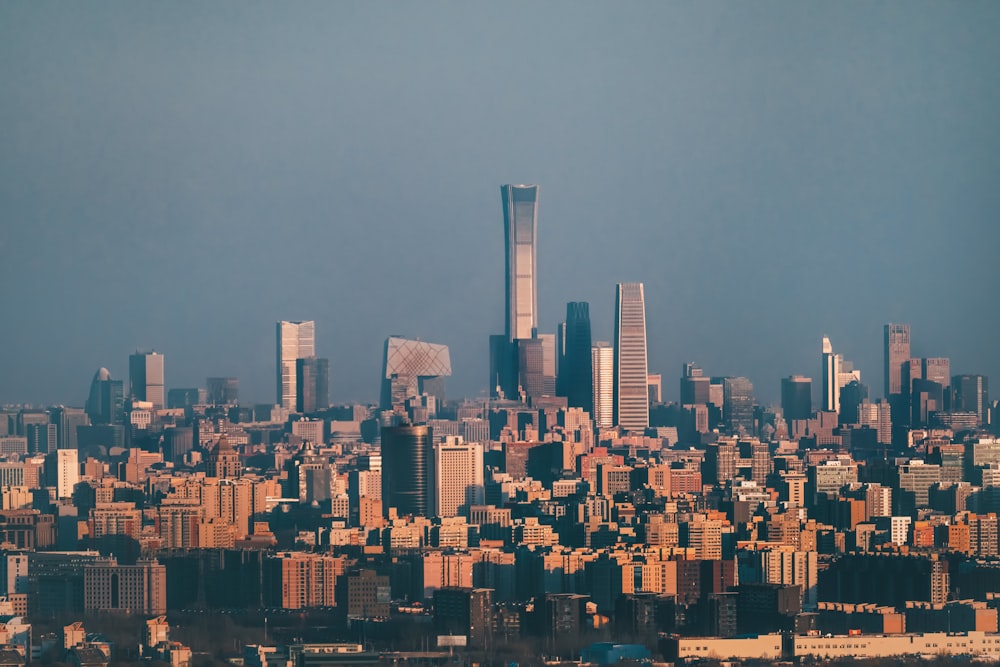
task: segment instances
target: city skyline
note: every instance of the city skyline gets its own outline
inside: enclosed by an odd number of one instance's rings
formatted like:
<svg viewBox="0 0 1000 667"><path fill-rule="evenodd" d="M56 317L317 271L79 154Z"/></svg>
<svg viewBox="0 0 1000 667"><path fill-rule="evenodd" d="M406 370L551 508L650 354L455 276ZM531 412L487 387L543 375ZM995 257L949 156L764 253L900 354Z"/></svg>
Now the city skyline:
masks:
<svg viewBox="0 0 1000 667"><path fill-rule="evenodd" d="M622 12L596 4L533 7L529 26L499 8L432 9L398 6L399 21L387 21L377 8L307 7L299 15L258 4L235 17L225 10L161 6L157 22L127 3L83 8L15 2L0 7L0 77L3 81L0 173L0 277L12 323L0 332L0 403L84 405L95 368L128 379L127 354L152 347L166 355L166 387L200 386L206 376L239 377L242 402L268 402L273 394L273 321L314 319L320 332L316 354L330 359L331 402L375 401L382 343L393 332L449 345L455 372L448 394L475 397L488 389L488 334L503 331L503 236L495 189L499 183L537 183L545 193L538 210L538 329L554 333L568 302L589 302L593 340L613 339L613 284L633 280L646 284L649 370L663 375L665 400L677 400L676 368L693 359L710 375L746 376L764 403L778 403L781 378L796 374L819 378L815 346L826 333L876 394L882 383L881 329L887 321L910 324L915 358L949 357L953 373L1000 377L1000 359L988 335L997 318L990 306L996 273L991 256L1000 199L990 176L1000 171L1000 92L991 77L1000 7L981 3L727 7L639 3ZM961 265L960 280L941 279L941 264ZM598 35L616 56L590 48ZM177 33L190 34L189 48L177 49Z"/></svg>

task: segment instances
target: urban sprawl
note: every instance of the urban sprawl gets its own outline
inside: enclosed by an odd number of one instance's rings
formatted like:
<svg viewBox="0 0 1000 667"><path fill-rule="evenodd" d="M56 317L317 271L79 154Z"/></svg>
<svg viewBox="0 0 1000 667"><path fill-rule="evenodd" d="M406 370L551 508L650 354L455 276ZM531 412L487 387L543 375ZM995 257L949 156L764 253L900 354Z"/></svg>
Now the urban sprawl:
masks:
<svg viewBox="0 0 1000 667"><path fill-rule="evenodd" d="M982 374L953 374L948 358L911 358L909 325L884 325L884 386L880 396L819 331L818 379L796 375L781 380L781 406L758 405L749 378L707 375L693 362L680 369L680 402L661 401L661 377L647 368L644 285L624 282L616 287L614 341L592 341L588 303L572 302L555 334L537 331L536 240L538 186L503 185L506 330L489 338L490 398L446 400L444 386L452 368L447 345L392 336L385 342L378 404L330 406L330 361L317 355L314 321L277 322L274 404L242 405L238 378L207 377L206 388L165 388L165 355L141 351L129 356L127 381L98 369L83 408L7 406L0 411L0 667L40 661L89 666L151 659L179 667L221 659L251 667L483 664L662 662L955 655L1000 660L998 525L1000 506L1000 415ZM195 633L229 617L227 631Z"/></svg>

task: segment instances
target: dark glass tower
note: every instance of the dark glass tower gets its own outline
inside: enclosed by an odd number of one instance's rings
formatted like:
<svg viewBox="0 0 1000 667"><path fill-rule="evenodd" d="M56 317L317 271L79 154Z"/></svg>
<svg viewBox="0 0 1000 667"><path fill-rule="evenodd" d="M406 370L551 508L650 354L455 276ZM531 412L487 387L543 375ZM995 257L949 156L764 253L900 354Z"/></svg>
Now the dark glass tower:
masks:
<svg viewBox="0 0 1000 667"><path fill-rule="evenodd" d="M801 376L792 376L787 378L783 378L781 382L781 401L784 418L787 423L797 420L808 420L811 415L811 388L812 382L810 378Z"/></svg>
<svg viewBox="0 0 1000 667"><path fill-rule="evenodd" d="M566 397L568 406L582 408L589 413L593 414L593 382L591 325L589 315L589 302L569 302L567 306L565 329L564 354L559 368L558 387L558 394Z"/></svg>
<svg viewBox="0 0 1000 667"><path fill-rule="evenodd" d="M296 359L296 411L302 413L310 413L327 409L329 405L329 362L328 358L309 357Z"/></svg>
<svg viewBox="0 0 1000 667"><path fill-rule="evenodd" d="M122 380L112 380L107 368L100 368L95 375L91 384L85 410L92 424L117 424L122 422L124 412L123 407L124 393Z"/></svg>
<svg viewBox="0 0 1000 667"><path fill-rule="evenodd" d="M433 437L431 428L424 425L403 425L392 427L383 427L381 434L382 476L382 494L383 510L387 517L389 508L396 508L399 515L430 516L434 505L433 460Z"/></svg>

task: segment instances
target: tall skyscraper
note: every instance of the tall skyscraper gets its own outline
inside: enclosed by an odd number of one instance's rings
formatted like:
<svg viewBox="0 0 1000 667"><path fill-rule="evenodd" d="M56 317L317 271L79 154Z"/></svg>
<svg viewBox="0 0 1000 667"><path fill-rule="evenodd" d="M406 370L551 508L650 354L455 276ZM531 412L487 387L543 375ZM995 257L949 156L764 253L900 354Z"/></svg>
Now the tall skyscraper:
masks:
<svg viewBox="0 0 1000 667"><path fill-rule="evenodd" d="M151 402L156 410L165 409L164 370L164 356L154 351L147 353L137 351L135 354L130 355L129 364L130 395L136 400Z"/></svg>
<svg viewBox="0 0 1000 667"><path fill-rule="evenodd" d="M537 219L538 185L501 185L506 243L506 334L509 341L532 338L533 330L537 329L536 229Z"/></svg>
<svg viewBox="0 0 1000 667"><path fill-rule="evenodd" d="M591 349L592 364L593 408L593 417L595 428L602 429L611 428L614 424L614 347L608 341L597 341Z"/></svg>
<svg viewBox="0 0 1000 667"><path fill-rule="evenodd" d="M954 395L952 410L971 412L976 414L980 425L984 425L987 421L989 404L988 385L988 377L981 375L957 375L952 378L951 382Z"/></svg>
<svg viewBox="0 0 1000 667"><path fill-rule="evenodd" d="M490 386L495 396L501 394L508 398L516 398L519 372L516 341L532 339L537 328L536 224L537 225L538 185L501 185L505 238L505 331L503 337L493 336L490 341L491 361Z"/></svg>
<svg viewBox="0 0 1000 667"><path fill-rule="evenodd" d="M566 397L568 407L579 407L593 414L593 383L591 327L589 313L589 302L569 302L567 306L565 328L564 357L559 368L558 385L558 394Z"/></svg>
<svg viewBox="0 0 1000 667"><path fill-rule="evenodd" d="M908 364L910 360L910 329L908 324L890 324L884 325L884 394L890 403L892 411L892 420L894 424L908 424L910 407L909 402L909 389L903 366Z"/></svg>
<svg viewBox="0 0 1000 667"><path fill-rule="evenodd" d="M723 419L731 433L738 434L754 435L754 396L752 383L746 377L725 377L722 382L724 395L723 400Z"/></svg>
<svg viewBox="0 0 1000 667"><path fill-rule="evenodd" d="M680 380L680 405L687 405L708 404L710 400L710 378L704 376L701 368L692 362L685 362L682 366L682 372Z"/></svg>
<svg viewBox="0 0 1000 667"><path fill-rule="evenodd" d="M860 371L855 369L853 363L844 359L843 355L834 353L830 339L824 335L822 342L822 399L821 410L829 412L840 412L841 407L840 394L842 389L852 382L860 383L861 379Z"/></svg>
<svg viewBox="0 0 1000 667"><path fill-rule="evenodd" d="M384 427L381 432L382 484L383 510L387 517L390 508L395 508L399 515L431 516L435 501L433 466L433 433L431 427L423 425L401 425L393 427Z"/></svg>
<svg viewBox="0 0 1000 667"><path fill-rule="evenodd" d="M435 496L434 515L441 517L468 516L469 507L485 504L483 451L482 445L477 443L464 443L460 437L448 437L445 441L434 446Z"/></svg>
<svg viewBox="0 0 1000 667"><path fill-rule="evenodd" d="M781 382L781 401L784 419L789 424L795 420L808 420L811 415L811 378L794 375L787 378L783 378Z"/></svg>
<svg viewBox="0 0 1000 667"><path fill-rule="evenodd" d="M647 381L648 372L647 365L646 332L644 298L644 288L642 283L621 283L617 285L615 325L614 420L616 425L628 431L644 430L649 424L649 411Z"/></svg>
<svg viewBox="0 0 1000 667"><path fill-rule="evenodd" d="M315 357L315 321L279 321L276 325L277 356L276 360L277 382L276 403L291 411L297 410L297 390L296 359Z"/></svg>
<svg viewBox="0 0 1000 667"><path fill-rule="evenodd" d="M123 382L119 380L113 380L107 368L101 368L96 372L91 384L89 395L85 406L85 410L93 424L117 424L122 422L124 413L124 399Z"/></svg>
<svg viewBox="0 0 1000 667"><path fill-rule="evenodd" d="M824 335L822 339L822 351L821 355L822 363L822 410L830 412L839 412L837 378L840 372L841 356L834 353L830 339Z"/></svg>
<svg viewBox="0 0 1000 667"><path fill-rule="evenodd" d="M328 358L307 357L296 359L296 411L303 413L312 413L329 408L329 362Z"/></svg>

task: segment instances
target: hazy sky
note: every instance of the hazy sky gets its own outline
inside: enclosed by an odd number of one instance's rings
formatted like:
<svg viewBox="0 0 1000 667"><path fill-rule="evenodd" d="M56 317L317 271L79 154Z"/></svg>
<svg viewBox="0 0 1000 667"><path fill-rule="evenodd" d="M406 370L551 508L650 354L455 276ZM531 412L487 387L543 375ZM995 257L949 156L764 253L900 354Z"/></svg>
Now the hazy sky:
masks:
<svg viewBox="0 0 1000 667"><path fill-rule="evenodd" d="M507 182L540 184L538 239L540 327L553 332L569 301L590 301L595 339L611 339L615 283L642 280L646 287L650 371L663 373L665 398L676 399L680 363L695 360L711 375L748 375L764 402L778 398L780 378L797 372L819 378L821 335L860 367L874 397L882 394L882 324L910 322L914 356L950 356L954 373L986 372L1000 388L998 293L1000 284L1000 3L996 2L396 2L6 2L0 8L0 402L82 404L96 368L126 377L128 354L140 346L165 353L167 387L204 386L205 376L238 375L244 402L274 401L275 320L315 319L318 355L330 357L333 401L376 401L383 341L397 333L450 345L454 373L448 395L475 395L487 389L489 334L503 332L503 233L499 185Z"/></svg>

